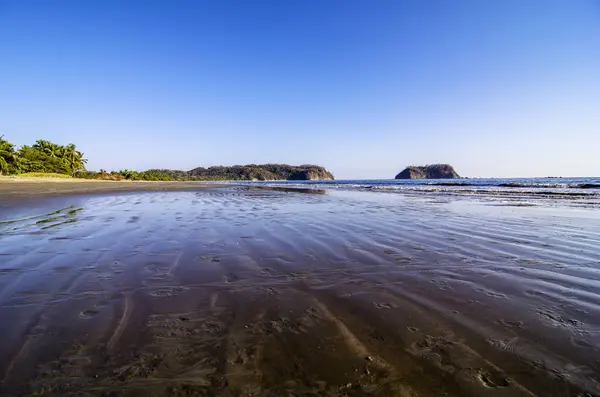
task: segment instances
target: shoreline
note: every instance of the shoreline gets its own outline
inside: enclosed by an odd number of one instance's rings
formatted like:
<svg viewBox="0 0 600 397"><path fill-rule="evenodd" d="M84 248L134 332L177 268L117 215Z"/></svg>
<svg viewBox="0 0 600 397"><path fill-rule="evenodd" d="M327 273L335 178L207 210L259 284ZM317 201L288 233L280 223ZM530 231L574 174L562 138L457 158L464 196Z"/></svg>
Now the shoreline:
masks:
<svg viewBox="0 0 600 397"><path fill-rule="evenodd" d="M227 184L212 184L203 182L181 181L123 181L95 180L71 178L19 177L14 177L0 177L0 200L26 196L40 196L66 194L79 194L113 192L159 191L163 190L176 191L227 187L232 186Z"/></svg>

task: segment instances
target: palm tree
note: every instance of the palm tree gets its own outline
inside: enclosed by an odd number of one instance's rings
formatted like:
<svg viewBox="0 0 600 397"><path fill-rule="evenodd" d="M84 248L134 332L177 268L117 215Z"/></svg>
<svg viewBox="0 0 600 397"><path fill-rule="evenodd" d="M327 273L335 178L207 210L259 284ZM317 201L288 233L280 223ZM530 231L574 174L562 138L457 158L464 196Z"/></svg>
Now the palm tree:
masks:
<svg viewBox="0 0 600 397"><path fill-rule="evenodd" d="M5 171L8 172L8 163L2 155L0 155L0 177Z"/></svg>
<svg viewBox="0 0 600 397"><path fill-rule="evenodd" d="M87 159L84 158L84 154L76 149L76 147L74 144L70 144L64 147L61 147L61 155L63 159L66 163L70 169L73 176L77 172L85 170L85 164L87 163Z"/></svg>
<svg viewBox="0 0 600 397"><path fill-rule="evenodd" d="M0 138L0 176L5 172L9 173L11 166L10 168L11 163L14 166L17 162L17 157L14 149L14 145L5 140L2 135Z"/></svg>
<svg viewBox="0 0 600 397"><path fill-rule="evenodd" d="M38 150L51 157L61 157L60 155L63 150L63 147L46 140L37 140L32 147Z"/></svg>

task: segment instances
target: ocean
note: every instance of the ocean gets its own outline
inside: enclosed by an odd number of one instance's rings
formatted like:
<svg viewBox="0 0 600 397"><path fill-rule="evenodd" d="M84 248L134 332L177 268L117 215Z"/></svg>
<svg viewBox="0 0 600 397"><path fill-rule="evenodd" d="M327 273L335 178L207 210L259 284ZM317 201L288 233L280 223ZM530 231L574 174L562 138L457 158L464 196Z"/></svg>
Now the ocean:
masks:
<svg viewBox="0 0 600 397"><path fill-rule="evenodd" d="M370 191L422 196L432 195L439 196L455 196L492 202L519 205L554 205L600 208L600 177L577 177L575 178L484 178L462 179L442 179L400 180L390 179L368 180L303 181L268 181L234 182L237 184L294 188L333 189Z"/></svg>

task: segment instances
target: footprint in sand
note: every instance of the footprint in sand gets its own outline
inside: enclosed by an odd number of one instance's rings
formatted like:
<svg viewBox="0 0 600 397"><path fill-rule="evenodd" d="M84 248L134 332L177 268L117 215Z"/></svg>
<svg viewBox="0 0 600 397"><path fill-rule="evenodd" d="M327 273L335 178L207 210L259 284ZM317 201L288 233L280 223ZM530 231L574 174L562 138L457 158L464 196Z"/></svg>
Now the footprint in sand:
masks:
<svg viewBox="0 0 600 397"><path fill-rule="evenodd" d="M80 318L85 319L90 319L97 315L99 312L100 311L95 308L90 308L92 309L88 309L84 310L79 314Z"/></svg>
<svg viewBox="0 0 600 397"><path fill-rule="evenodd" d="M205 261L213 263L219 263L220 261L220 259L215 255L203 255L199 258L203 261Z"/></svg>
<svg viewBox="0 0 600 397"><path fill-rule="evenodd" d="M485 371L480 371L477 376L477 377L486 387L491 388L503 388L509 386L509 381L499 373L491 374Z"/></svg>
<svg viewBox="0 0 600 397"><path fill-rule="evenodd" d="M383 303L373 302L373 305L378 309L391 309L395 307L395 305L391 303Z"/></svg>
<svg viewBox="0 0 600 397"><path fill-rule="evenodd" d="M188 290L189 290L189 288L183 287L166 287L168 288L163 288L150 292L149 295L153 297L160 297L160 298L177 296L178 295Z"/></svg>
<svg viewBox="0 0 600 397"><path fill-rule="evenodd" d="M579 323L577 320L573 319L564 318L558 314L549 310L545 309L541 309L537 311L539 315L544 321L551 323L554 326L577 327Z"/></svg>
<svg viewBox="0 0 600 397"><path fill-rule="evenodd" d="M230 274L226 274L223 278L224 282L229 283L233 283L237 281L239 281L239 277L232 273L228 273Z"/></svg>
<svg viewBox="0 0 600 397"><path fill-rule="evenodd" d="M499 323L507 327L514 328L522 328L524 324L522 321L513 321L502 319L497 320Z"/></svg>
<svg viewBox="0 0 600 397"><path fill-rule="evenodd" d="M518 337L514 337L514 338L506 340L502 340L493 338L489 338L488 337L487 342L494 347L500 350L509 351L507 352L515 353L517 349L516 345L518 341Z"/></svg>

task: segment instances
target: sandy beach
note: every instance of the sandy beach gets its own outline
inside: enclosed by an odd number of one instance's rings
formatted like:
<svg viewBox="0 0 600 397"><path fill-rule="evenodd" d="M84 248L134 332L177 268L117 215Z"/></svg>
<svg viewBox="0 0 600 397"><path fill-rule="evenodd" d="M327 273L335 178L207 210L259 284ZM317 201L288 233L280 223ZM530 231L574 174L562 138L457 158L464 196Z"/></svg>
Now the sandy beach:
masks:
<svg viewBox="0 0 600 397"><path fill-rule="evenodd" d="M192 190L214 185L204 184L201 182L188 182L184 181L170 182L154 181L150 182L142 181L119 181L64 178L26 177L6 176L0 178L0 197L19 197L37 195L76 194L82 194L106 192L156 191L157 190L168 190L172 191L185 190Z"/></svg>
<svg viewBox="0 0 600 397"><path fill-rule="evenodd" d="M0 182L0 395L164 396L600 396L600 218L594 210L489 205L465 200L423 198L368 192L220 187L192 183L72 182L48 184L26 181Z"/></svg>

